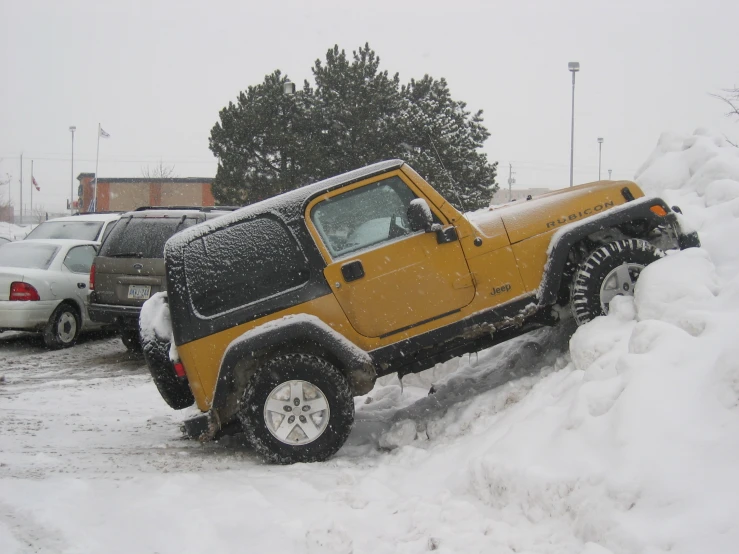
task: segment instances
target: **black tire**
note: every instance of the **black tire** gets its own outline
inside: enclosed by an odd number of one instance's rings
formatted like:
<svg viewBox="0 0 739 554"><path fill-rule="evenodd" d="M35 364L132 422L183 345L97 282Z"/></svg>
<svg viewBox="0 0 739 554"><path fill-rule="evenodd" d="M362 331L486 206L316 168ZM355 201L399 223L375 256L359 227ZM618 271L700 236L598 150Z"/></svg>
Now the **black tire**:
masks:
<svg viewBox="0 0 739 554"><path fill-rule="evenodd" d="M176 410L184 409L192 405L195 401L192 392L186 379L177 377L174 367L169 357L170 343L159 339L145 341L141 341L143 354L153 380L161 396L170 407Z"/></svg>
<svg viewBox="0 0 739 554"><path fill-rule="evenodd" d="M43 332L43 339L47 348L54 350L73 346L78 340L81 329L81 319L75 307L68 303L63 302L53 312Z"/></svg>
<svg viewBox="0 0 739 554"><path fill-rule="evenodd" d="M579 266L575 274L571 290L571 310L578 325L582 325L601 315L606 315L608 310L609 295L633 295L634 286L642 269L651 263L661 258L666 254L646 241L639 239L625 239L612 242L593 251ZM602 290L607 279L609 284L616 280L619 289ZM623 271L629 276L621 283L616 271Z"/></svg>
<svg viewBox="0 0 739 554"><path fill-rule="evenodd" d="M324 461L334 455L342 446L350 434L354 419L354 402L347 379L338 369L323 359L316 356L304 354L286 354L270 359L251 376L242 400L239 416L248 443L253 446L259 456L269 462L283 464ZM302 419L302 424L296 420L294 429L303 425L312 425L314 429L322 429L318 435L309 442L295 445L287 443L292 433L283 441L273 434L266 421L266 402L278 387L285 387L288 382L308 384L307 390L313 389L315 400L303 398L303 405L298 404L292 396L285 402L295 406L295 417ZM310 408L309 402L317 402L324 398L328 407L328 414L324 411L314 414L320 419L307 422L302 414L305 408ZM289 417L288 413L284 420L289 421ZM302 426L299 432L304 434Z"/></svg>
<svg viewBox="0 0 739 554"><path fill-rule="evenodd" d="M138 330L136 329L133 330L129 329L123 329L121 332L121 340L123 344L129 352L136 353L141 353L143 349L141 343Z"/></svg>

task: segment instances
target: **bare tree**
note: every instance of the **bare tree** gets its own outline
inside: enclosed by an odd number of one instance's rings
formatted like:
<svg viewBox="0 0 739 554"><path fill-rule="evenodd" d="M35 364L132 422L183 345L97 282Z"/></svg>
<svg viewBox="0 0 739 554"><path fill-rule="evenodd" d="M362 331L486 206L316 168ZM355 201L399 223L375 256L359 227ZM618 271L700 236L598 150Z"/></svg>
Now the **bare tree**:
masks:
<svg viewBox="0 0 739 554"><path fill-rule="evenodd" d="M725 103L729 107L729 111L726 113L726 117L739 118L739 88L735 87L730 89L724 89L721 94L710 94L714 97ZM739 147L737 144L725 137L730 144L735 147Z"/></svg>
<svg viewBox="0 0 739 554"><path fill-rule="evenodd" d="M169 178L173 178L177 177L174 165L166 165L160 160L158 165L142 167L142 176L146 179Z"/></svg>
<svg viewBox="0 0 739 554"><path fill-rule="evenodd" d="M48 213L43 205L39 206L34 206L32 214L32 223L39 224L48 219Z"/></svg>

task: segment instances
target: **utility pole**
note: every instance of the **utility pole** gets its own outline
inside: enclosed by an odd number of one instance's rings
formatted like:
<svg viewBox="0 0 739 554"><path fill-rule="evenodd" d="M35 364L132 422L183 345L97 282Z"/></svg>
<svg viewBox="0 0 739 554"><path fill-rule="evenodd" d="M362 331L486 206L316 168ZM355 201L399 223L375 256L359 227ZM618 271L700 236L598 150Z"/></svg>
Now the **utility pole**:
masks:
<svg viewBox="0 0 739 554"><path fill-rule="evenodd" d="M509 202L512 201L512 185L516 182L514 177L515 173L512 169L512 163L509 163L509 176L508 180L509 188Z"/></svg>
<svg viewBox="0 0 739 554"><path fill-rule="evenodd" d="M598 167L598 179L600 182L601 178L601 165L602 149L602 145L604 141L603 137L598 137L597 140L599 146Z"/></svg>
<svg viewBox="0 0 739 554"><path fill-rule="evenodd" d="M575 98L575 75L580 69L580 64L577 62L569 62L568 69L572 74L572 95L571 128L571 141L570 164L570 187L573 187L573 175L574 153L574 120Z"/></svg>
<svg viewBox="0 0 739 554"><path fill-rule="evenodd" d="M19 184L20 182L20 225L24 224L23 223L23 197L22 193L23 175L23 153L21 153L20 158L20 179Z"/></svg>
<svg viewBox="0 0 739 554"><path fill-rule="evenodd" d="M70 202L69 207L70 211L70 215L74 213L73 207L74 197L74 134L76 130L76 126L70 126L69 129L71 133L71 171L70 194Z"/></svg>
<svg viewBox="0 0 739 554"><path fill-rule="evenodd" d="M612 169L608 169L608 172L609 180L611 180Z"/></svg>
<svg viewBox="0 0 739 554"><path fill-rule="evenodd" d="M30 211L32 219L33 217L33 199L32 201L33 194L33 190L35 185L34 182L33 170L34 160L31 160L31 171L32 183L30 191Z"/></svg>

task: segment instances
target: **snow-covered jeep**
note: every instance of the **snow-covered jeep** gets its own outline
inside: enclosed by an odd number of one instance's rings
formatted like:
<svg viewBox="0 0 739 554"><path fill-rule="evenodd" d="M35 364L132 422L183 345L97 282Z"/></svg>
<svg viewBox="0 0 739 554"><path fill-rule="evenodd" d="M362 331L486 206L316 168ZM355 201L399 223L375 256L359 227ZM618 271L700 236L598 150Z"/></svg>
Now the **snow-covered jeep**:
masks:
<svg viewBox="0 0 739 554"><path fill-rule="evenodd" d="M208 439L229 422L239 422L248 440L265 459L281 463L324 460L334 454L348 437L354 418L353 397L370 392L378 375L418 373L450 358L492 346L538 327L555 324L567 304L579 325L607 312L614 295L632 295L639 272L669 249L699 246L698 236L680 228L679 211L657 198L645 198L638 186L629 180L590 183L474 213L461 214L403 161L391 160L343 174L249 206L218 219L185 230L168 241L165 252L172 349L169 331L157 331L168 314L142 320L142 339L149 366L163 396L176 409L195 402L203 414L186 422L188 433Z"/></svg>

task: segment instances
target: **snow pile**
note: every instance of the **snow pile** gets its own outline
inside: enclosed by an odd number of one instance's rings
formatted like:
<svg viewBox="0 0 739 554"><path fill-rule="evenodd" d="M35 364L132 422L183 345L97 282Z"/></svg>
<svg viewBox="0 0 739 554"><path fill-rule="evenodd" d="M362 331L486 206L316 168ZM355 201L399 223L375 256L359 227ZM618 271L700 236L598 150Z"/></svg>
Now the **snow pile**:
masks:
<svg viewBox="0 0 739 554"><path fill-rule="evenodd" d="M15 240L21 240L31 231L34 226L21 226L6 222L0 222L0 235Z"/></svg>
<svg viewBox="0 0 739 554"><path fill-rule="evenodd" d="M465 386L474 386L475 368L464 364L435 394L395 413L393 425L380 436L380 445L406 457L410 448L430 449L428 458L415 457L416 470L446 484L455 495L470 494L489 508L497 543L513 550L611 552L659 551L682 552L735 552L739 537L739 358L736 324L739 319L739 266L739 151L703 131L687 137L665 134L637 177L648 195L659 195L684 209L686 222L700 232L706 248L672 253L643 271L634 298L617 298L610 313L578 329L570 341L569 353L555 361L536 358L544 366L540 376L527 376L486 392L484 382L474 396L460 395ZM533 338L534 351L548 340L556 355L556 339L545 335ZM456 396L461 400L451 404L443 398ZM488 370L495 360L484 360Z"/></svg>

